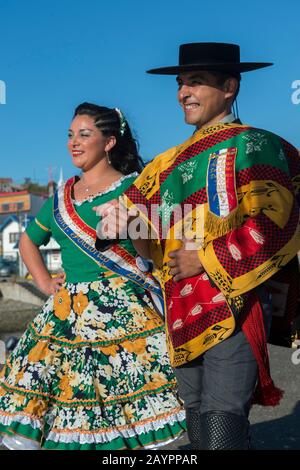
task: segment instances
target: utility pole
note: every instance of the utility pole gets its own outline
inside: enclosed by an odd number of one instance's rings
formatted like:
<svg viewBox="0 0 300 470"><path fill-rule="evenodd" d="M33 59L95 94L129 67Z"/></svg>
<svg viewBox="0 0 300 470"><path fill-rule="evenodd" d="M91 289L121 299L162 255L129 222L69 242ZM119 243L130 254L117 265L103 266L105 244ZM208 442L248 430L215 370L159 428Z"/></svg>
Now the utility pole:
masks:
<svg viewBox="0 0 300 470"><path fill-rule="evenodd" d="M19 276L24 278L27 270L25 265L20 255L20 251L19 254ZM28 222L28 220L27 213L25 213L23 221L24 230L25 232ZM22 228L21 226L20 236L21 237ZM20 242L20 237L19 239Z"/></svg>
<svg viewBox="0 0 300 470"><path fill-rule="evenodd" d="M21 215L19 209L18 204L17 202L16 213L17 220L18 226L18 238L17 243L19 247L19 243L22 231L22 226ZM18 249L18 254L17 252L18 258L18 266L19 276L22 276L23 274L23 262Z"/></svg>
<svg viewBox="0 0 300 470"><path fill-rule="evenodd" d="M53 173L53 167L51 166L49 167L48 168L48 182L49 188L48 186L49 197L53 196L54 192L54 188Z"/></svg>

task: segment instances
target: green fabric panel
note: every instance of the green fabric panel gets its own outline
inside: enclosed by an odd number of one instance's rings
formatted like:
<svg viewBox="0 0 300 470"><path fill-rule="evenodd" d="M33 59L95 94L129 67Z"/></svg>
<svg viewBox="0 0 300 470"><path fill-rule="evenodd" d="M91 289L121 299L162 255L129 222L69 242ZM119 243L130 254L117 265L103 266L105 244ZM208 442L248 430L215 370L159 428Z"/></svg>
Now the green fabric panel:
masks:
<svg viewBox="0 0 300 470"><path fill-rule="evenodd" d="M234 147L238 148L236 164L236 172L243 170L257 164L270 165L283 171L288 174L289 172L287 162L281 144L280 139L275 135L267 131L258 129L250 129L233 138L225 140L194 156L189 158L184 162L179 164L170 174L162 184L160 191L162 201L165 193L171 194L170 200L174 204L180 203L188 197L206 187L207 167L210 154L218 151L224 148ZM184 184L183 182L184 174L191 178ZM257 142L259 136L263 142Z"/></svg>
<svg viewBox="0 0 300 470"><path fill-rule="evenodd" d="M15 434L20 435L29 439L35 440L35 441L39 442L41 438L42 434L41 430L39 429L35 429L29 425L24 425L19 423L15 421L11 425L7 426L0 424L0 432L12 436Z"/></svg>
<svg viewBox="0 0 300 470"><path fill-rule="evenodd" d="M62 255L62 269L66 272L66 282L88 282L97 279L99 273L107 271L106 269L98 265L71 242L59 228L56 223L53 216L53 196L46 201L36 218L45 226L50 228L52 236L60 246ZM92 208L119 197L134 181L136 177L131 177L125 179L117 188L103 195L98 196L90 202L86 201L79 205L74 206L77 213L88 225L95 229L99 221L99 217ZM26 231L31 240L38 245L48 242L50 236L33 221L27 227ZM130 240L121 240L119 244L132 254L136 256L136 252Z"/></svg>

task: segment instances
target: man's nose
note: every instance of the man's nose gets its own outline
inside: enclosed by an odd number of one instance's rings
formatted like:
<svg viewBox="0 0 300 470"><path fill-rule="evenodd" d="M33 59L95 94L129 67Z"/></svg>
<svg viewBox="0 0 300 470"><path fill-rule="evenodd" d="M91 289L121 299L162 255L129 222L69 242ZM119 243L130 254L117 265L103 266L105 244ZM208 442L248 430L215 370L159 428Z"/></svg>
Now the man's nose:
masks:
<svg viewBox="0 0 300 470"><path fill-rule="evenodd" d="M185 99L191 95L191 91L189 86L187 85L182 85L178 93L179 102L180 101L184 101Z"/></svg>

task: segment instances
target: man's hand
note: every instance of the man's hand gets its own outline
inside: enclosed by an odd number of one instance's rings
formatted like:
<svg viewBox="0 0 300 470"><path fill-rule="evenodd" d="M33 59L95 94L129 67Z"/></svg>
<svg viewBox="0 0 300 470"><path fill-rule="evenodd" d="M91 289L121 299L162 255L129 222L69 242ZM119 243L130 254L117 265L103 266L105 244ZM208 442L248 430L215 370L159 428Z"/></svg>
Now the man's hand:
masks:
<svg viewBox="0 0 300 470"><path fill-rule="evenodd" d="M133 216L137 212L132 210L128 211L127 209L122 203L120 199L115 199L99 206L94 207L93 209L101 218L100 222L97 227L97 236L101 239L111 239L113 240L121 238L127 238L127 228Z"/></svg>
<svg viewBox="0 0 300 470"><path fill-rule="evenodd" d="M180 249L170 252L168 256L172 259L166 264L171 268L170 272L173 277L173 280L176 282L186 278L195 276L204 272L204 269L201 263L197 252L199 248L195 242L195 249L193 249L193 244L189 240L188 245L188 250L186 247L187 241L184 241L183 245Z"/></svg>

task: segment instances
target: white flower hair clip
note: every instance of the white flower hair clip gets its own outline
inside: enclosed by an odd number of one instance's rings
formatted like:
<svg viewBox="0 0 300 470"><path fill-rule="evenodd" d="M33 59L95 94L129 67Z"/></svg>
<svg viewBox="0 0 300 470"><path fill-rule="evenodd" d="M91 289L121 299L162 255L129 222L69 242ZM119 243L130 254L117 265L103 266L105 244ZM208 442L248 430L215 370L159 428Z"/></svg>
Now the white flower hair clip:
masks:
<svg viewBox="0 0 300 470"><path fill-rule="evenodd" d="M115 109L119 116L120 120L120 132L121 136L123 136L125 132L126 126L126 120L123 114L119 108L115 108Z"/></svg>

